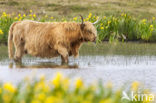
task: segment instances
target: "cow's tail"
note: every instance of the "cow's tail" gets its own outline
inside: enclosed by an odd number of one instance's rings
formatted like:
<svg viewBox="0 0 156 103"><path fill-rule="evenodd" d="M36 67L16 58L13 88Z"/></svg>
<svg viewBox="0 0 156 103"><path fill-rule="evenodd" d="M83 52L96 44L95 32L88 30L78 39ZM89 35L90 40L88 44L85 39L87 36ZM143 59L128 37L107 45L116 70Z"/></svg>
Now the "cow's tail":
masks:
<svg viewBox="0 0 156 103"><path fill-rule="evenodd" d="M8 50L9 58L12 59L13 59L13 54L14 56L13 52L14 54L13 47L13 30L16 23L17 22L13 23L10 27L8 37Z"/></svg>

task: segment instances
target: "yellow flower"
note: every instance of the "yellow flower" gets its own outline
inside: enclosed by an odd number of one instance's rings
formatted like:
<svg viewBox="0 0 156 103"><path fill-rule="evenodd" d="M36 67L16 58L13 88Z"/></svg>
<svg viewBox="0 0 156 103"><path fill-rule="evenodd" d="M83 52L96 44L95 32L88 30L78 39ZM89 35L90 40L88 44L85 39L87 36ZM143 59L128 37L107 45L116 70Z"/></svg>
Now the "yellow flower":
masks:
<svg viewBox="0 0 156 103"><path fill-rule="evenodd" d="M121 15L122 17L126 17L128 15L126 13L122 13Z"/></svg>
<svg viewBox="0 0 156 103"><path fill-rule="evenodd" d="M59 87L60 86L60 82L61 82L63 77L61 73L58 72L56 76L52 81L52 83L55 87Z"/></svg>
<svg viewBox="0 0 156 103"><path fill-rule="evenodd" d="M19 17L21 17L21 14L18 14Z"/></svg>
<svg viewBox="0 0 156 103"><path fill-rule="evenodd" d="M91 18L92 14L93 13L89 13L88 18Z"/></svg>
<svg viewBox="0 0 156 103"><path fill-rule="evenodd" d="M32 10L30 10L30 13L32 13Z"/></svg>
<svg viewBox="0 0 156 103"><path fill-rule="evenodd" d="M52 19L55 18L51 16L50 18Z"/></svg>
<svg viewBox="0 0 156 103"><path fill-rule="evenodd" d="M6 15L6 12L1 13L4 15Z"/></svg>
<svg viewBox="0 0 156 103"><path fill-rule="evenodd" d="M81 79L77 79L79 80L76 80L75 86L76 88L80 88L83 87L83 81Z"/></svg>
<svg viewBox="0 0 156 103"><path fill-rule="evenodd" d="M48 97L47 97L44 103L55 103L55 98L57 97L50 96Z"/></svg>
<svg viewBox="0 0 156 103"><path fill-rule="evenodd" d="M150 31L153 31L153 28L151 28Z"/></svg>
<svg viewBox="0 0 156 103"><path fill-rule="evenodd" d="M35 85L35 91L42 90L42 92L48 92L50 88L49 85L48 85L44 82L43 78L39 80L41 81L39 82Z"/></svg>
<svg viewBox="0 0 156 103"><path fill-rule="evenodd" d="M101 29L104 29L104 27L101 27Z"/></svg>
<svg viewBox="0 0 156 103"><path fill-rule="evenodd" d="M2 16L5 17L7 16L6 12L3 12Z"/></svg>
<svg viewBox="0 0 156 103"><path fill-rule="evenodd" d="M32 100L31 103L40 103L40 101L38 100Z"/></svg>
<svg viewBox="0 0 156 103"><path fill-rule="evenodd" d="M150 30L153 31L153 25L150 25Z"/></svg>
<svg viewBox="0 0 156 103"><path fill-rule="evenodd" d="M90 18L86 18L86 21L90 20L88 19Z"/></svg>
<svg viewBox="0 0 156 103"><path fill-rule="evenodd" d="M152 103L152 102L154 99L154 95L148 95L145 99L144 97L143 100L144 98L143 103Z"/></svg>
<svg viewBox="0 0 156 103"><path fill-rule="evenodd" d="M9 95L5 93L5 94L2 95L2 97L4 101L4 103L10 103L11 100L10 95Z"/></svg>
<svg viewBox="0 0 156 103"><path fill-rule="evenodd" d="M36 18L36 14L33 14L33 17Z"/></svg>
<svg viewBox="0 0 156 103"><path fill-rule="evenodd" d="M23 17L26 17L25 13L24 15L23 13Z"/></svg>
<svg viewBox="0 0 156 103"><path fill-rule="evenodd" d="M155 17L154 17L151 19L155 20Z"/></svg>
<svg viewBox="0 0 156 103"><path fill-rule="evenodd" d="M144 23L148 20L145 19L143 19L142 22Z"/></svg>
<svg viewBox="0 0 156 103"><path fill-rule="evenodd" d="M4 34L3 33L3 32L0 28L0 35Z"/></svg>
<svg viewBox="0 0 156 103"><path fill-rule="evenodd" d="M70 83L68 78L66 78L61 82L63 82L62 84L64 88L64 89L68 89L69 87L69 85Z"/></svg>
<svg viewBox="0 0 156 103"><path fill-rule="evenodd" d="M137 91L138 89L140 84L138 83L140 82L134 81L131 86L131 88L132 90Z"/></svg>
<svg viewBox="0 0 156 103"><path fill-rule="evenodd" d="M128 14L123 15L126 17L127 15Z"/></svg>
<svg viewBox="0 0 156 103"><path fill-rule="evenodd" d="M45 93L40 93L37 95L37 99L43 101L46 97Z"/></svg>
<svg viewBox="0 0 156 103"><path fill-rule="evenodd" d="M151 23L150 28L153 28L153 25Z"/></svg>
<svg viewBox="0 0 156 103"><path fill-rule="evenodd" d="M112 22L109 20L108 23L109 24Z"/></svg>
<svg viewBox="0 0 156 103"><path fill-rule="evenodd" d="M74 17L73 20L76 21L77 19L77 17Z"/></svg>
<svg viewBox="0 0 156 103"><path fill-rule="evenodd" d="M33 15L29 14L30 17L33 17L31 16Z"/></svg>
<svg viewBox="0 0 156 103"><path fill-rule="evenodd" d="M126 14L122 13L121 16L124 16Z"/></svg>
<svg viewBox="0 0 156 103"><path fill-rule="evenodd" d="M104 99L99 102L100 103L113 103L112 99L110 98L106 99Z"/></svg>
<svg viewBox="0 0 156 103"><path fill-rule="evenodd" d="M18 20L18 17L15 17L14 20Z"/></svg>
<svg viewBox="0 0 156 103"><path fill-rule="evenodd" d="M11 83L5 83L3 86L4 89L12 93L13 93L17 90L16 89Z"/></svg>

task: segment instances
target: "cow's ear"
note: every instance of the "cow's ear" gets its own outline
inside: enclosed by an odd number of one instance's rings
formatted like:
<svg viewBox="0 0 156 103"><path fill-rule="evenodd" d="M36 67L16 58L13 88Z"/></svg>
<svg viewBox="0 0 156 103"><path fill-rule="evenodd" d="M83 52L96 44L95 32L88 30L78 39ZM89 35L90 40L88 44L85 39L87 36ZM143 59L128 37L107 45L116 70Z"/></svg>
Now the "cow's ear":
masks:
<svg viewBox="0 0 156 103"><path fill-rule="evenodd" d="M84 31L85 24L81 24L80 26L82 31L83 29Z"/></svg>

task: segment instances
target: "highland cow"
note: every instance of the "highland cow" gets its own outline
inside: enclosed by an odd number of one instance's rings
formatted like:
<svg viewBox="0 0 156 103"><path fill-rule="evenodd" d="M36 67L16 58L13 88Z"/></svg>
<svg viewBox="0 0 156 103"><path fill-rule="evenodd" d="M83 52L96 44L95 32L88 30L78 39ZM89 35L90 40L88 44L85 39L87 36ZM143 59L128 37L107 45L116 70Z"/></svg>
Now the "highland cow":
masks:
<svg viewBox="0 0 156 103"><path fill-rule="evenodd" d="M83 18L81 15L82 23L70 22L47 22L43 23L29 20L19 21L12 24L9 31L8 41L8 45L9 59L13 59L17 62L21 62L21 59L24 54L29 54L33 56L44 58L45 57L50 58L54 57L61 56L62 62L63 63L68 63L68 56L73 56L77 57L79 53L79 49L82 43L85 42L91 41L92 42L96 41L97 31L92 22L83 22ZM14 56L13 49L13 45L14 44L15 50L15 54Z"/></svg>

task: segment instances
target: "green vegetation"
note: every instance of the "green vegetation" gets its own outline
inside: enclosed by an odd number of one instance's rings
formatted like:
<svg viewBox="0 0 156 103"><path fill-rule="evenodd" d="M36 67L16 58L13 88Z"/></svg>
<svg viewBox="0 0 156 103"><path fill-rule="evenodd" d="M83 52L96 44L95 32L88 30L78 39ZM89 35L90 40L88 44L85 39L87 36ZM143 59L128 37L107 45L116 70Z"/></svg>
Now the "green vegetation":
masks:
<svg viewBox="0 0 156 103"><path fill-rule="evenodd" d="M109 40L110 42L115 40L128 41L150 41L155 42L156 38L154 38L156 34L156 26L155 17L153 17L153 20L149 21L145 20L147 19L139 20L138 20L124 13L122 13L121 16L117 17L112 16L108 17L104 16L99 22L97 25L97 29L99 34L99 40L101 41L105 40Z"/></svg>
<svg viewBox="0 0 156 103"><path fill-rule="evenodd" d="M119 16L108 16L110 17L102 16L96 16L91 13L89 13L89 15L83 20L87 21L94 22L99 18L100 18L99 21L95 26L97 27L98 35L98 40L99 42L104 41L111 41L109 42L116 41L139 41L152 42L156 42L156 21L154 16L151 20L144 19L140 20L135 18L130 16L130 15L123 13ZM52 16L44 15L46 16L40 17L34 13L33 12L31 9L29 12L29 14L17 14L19 15L12 14L8 14L4 12L2 14L0 18L0 43L2 43L7 44L8 32L9 28L12 23L16 21L20 21L25 19L34 20L42 22L46 22L48 21L52 22L56 21L63 22L71 21L80 22L80 18L77 16L73 18L63 18L61 19L55 18Z"/></svg>
<svg viewBox="0 0 156 103"><path fill-rule="evenodd" d="M131 16L143 19L144 18L149 19L156 15L155 10L156 12L156 1L154 0L97 0L99 1L95 0L0 0L0 8L1 6L0 13L1 13L4 11L8 13L12 13L14 12L18 14L20 13L24 14L25 13L29 13L29 10L33 10L35 14L39 15L40 17L44 15L54 16L56 18L61 18L64 16L68 18L70 17L70 18L80 14L84 16L85 16L90 12L94 13L92 14L110 16L112 15L119 16L122 12L129 13Z"/></svg>
<svg viewBox="0 0 156 103"><path fill-rule="evenodd" d="M40 80L35 80L33 81L28 78L27 78L22 82L19 85L15 86L14 85L10 83L6 83L0 84L0 103L151 103L151 96L148 96L150 93L148 89L138 93L146 93L148 98L144 97L143 99L137 99L133 101L125 99L120 99L122 98L122 94L123 88L117 89L115 92L112 87L112 83L108 83L104 86L100 81L100 83L96 85L95 83L88 86L86 86L82 80L83 79L77 79L74 83L70 83L70 79L65 77L60 73L57 73L57 74L52 80L48 81L46 81L44 76L40 76ZM137 94L140 87L141 87L139 82L135 81L134 81L131 86L131 90L135 93ZM131 91L129 89L126 94L130 96Z"/></svg>
<svg viewBox="0 0 156 103"><path fill-rule="evenodd" d="M99 16L100 20L98 24L96 25L97 27L98 32L99 36L99 41L111 41L109 42L116 41L134 41L155 42L156 40L156 24L155 19L156 15L155 10L156 12L156 1L154 0L123 0L110 0L106 1L100 0L99 1L93 0L55 0L57 1L49 0L40 1L28 0L0 0L0 8L1 6L0 15L1 15L0 20L0 43L4 43L7 44L7 38L9 26L15 21L19 21L25 19L29 19L44 22L49 21L53 22L54 21L73 21L80 22L80 18L79 20L78 16L80 14L84 16L86 21L90 21L93 22L97 20L97 16ZM90 13L89 15L87 14Z"/></svg>

